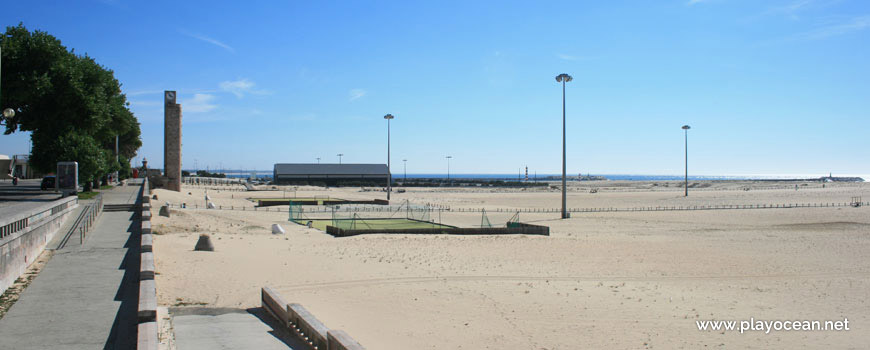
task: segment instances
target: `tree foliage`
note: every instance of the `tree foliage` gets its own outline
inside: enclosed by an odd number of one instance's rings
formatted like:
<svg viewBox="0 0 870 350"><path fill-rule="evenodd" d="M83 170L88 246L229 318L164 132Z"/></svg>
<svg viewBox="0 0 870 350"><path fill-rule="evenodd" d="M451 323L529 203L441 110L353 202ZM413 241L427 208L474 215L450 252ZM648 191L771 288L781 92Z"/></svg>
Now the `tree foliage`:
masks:
<svg viewBox="0 0 870 350"><path fill-rule="evenodd" d="M21 24L8 28L0 40L2 47L2 81L0 85L0 106L16 110L15 117L6 124L5 135L18 131L31 131L32 149L30 160L32 167L44 172L53 172L58 161L79 161L80 181L90 181L122 168L115 159L114 153L115 137L119 138L119 153L124 161L134 157L141 144L139 123L131 111L125 95L121 91L121 85L112 72L87 55L79 55L63 46L58 38L39 30L31 32Z"/></svg>

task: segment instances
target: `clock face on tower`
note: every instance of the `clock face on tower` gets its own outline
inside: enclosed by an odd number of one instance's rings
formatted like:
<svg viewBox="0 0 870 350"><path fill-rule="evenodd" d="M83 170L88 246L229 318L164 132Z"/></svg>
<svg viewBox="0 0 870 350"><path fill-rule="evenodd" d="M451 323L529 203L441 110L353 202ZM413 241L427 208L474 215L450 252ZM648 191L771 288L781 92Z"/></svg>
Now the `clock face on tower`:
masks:
<svg viewBox="0 0 870 350"><path fill-rule="evenodd" d="M166 103L173 103L173 105L176 101L176 92L174 91L165 91L165 99Z"/></svg>

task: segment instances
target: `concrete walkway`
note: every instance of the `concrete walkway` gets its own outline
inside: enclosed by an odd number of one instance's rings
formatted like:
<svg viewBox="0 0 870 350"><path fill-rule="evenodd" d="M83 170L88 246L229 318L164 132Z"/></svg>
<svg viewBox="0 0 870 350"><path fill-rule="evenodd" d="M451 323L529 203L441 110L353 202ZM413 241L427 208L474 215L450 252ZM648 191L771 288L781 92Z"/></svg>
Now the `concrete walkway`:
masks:
<svg viewBox="0 0 870 350"><path fill-rule="evenodd" d="M279 350L310 350L309 346L283 326L262 308L240 309L205 308L179 308L171 310L176 349L182 350L242 349Z"/></svg>
<svg viewBox="0 0 870 350"><path fill-rule="evenodd" d="M0 349L135 349L136 340L139 256L139 223L133 212L104 212L99 219L83 245L74 244L57 251L40 273L0 322ZM117 187L104 192L104 204L132 204L136 202L139 186Z"/></svg>

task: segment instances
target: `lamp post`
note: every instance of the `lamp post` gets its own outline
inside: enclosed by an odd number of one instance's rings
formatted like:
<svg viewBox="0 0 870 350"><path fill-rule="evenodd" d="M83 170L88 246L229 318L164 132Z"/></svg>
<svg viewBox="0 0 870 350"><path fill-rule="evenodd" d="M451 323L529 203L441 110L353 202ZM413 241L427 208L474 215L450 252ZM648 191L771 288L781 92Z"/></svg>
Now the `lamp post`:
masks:
<svg viewBox="0 0 870 350"><path fill-rule="evenodd" d="M341 159L341 157L345 154L340 153L336 155L339 157L339 164L342 164Z"/></svg>
<svg viewBox="0 0 870 350"><path fill-rule="evenodd" d="M448 154L445 158L447 159L447 176L448 184L450 181L450 159L453 157L449 155Z"/></svg>
<svg viewBox="0 0 870 350"><path fill-rule="evenodd" d="M567 186L566 179L566 124L565 99L566 83L572 81L573 79L570 75L563 73L555 78L557 82L561 82L563 89L563 133L562 172L562 210L561 219L567 219L568 215L566 207L567 198L566 187Z"/></svg>
<svg viewBox="0 0 870 350"><path fill-rule="evenodd" d="M407 159L403 159L404 165L403 164L404 180L402 181L407 182Z"/></svg>
<svg viewBox="0 0 870 350"><path fill-rule="evenodd" d="M390 150L390 120L394 119L394 116L390 114L386 114L383 118L387 120L387 126L388 126L387 130L388 142L387 153L388 167L387 200L390 200L391 186L391 173Z"/></svg>
<svg viewBox="0 0 870 350"><path fill-rule="evenodd" d="M684 153L685 169L685 197L689 196L688 195L688 186L687 165L687 133L690 128L692 128L688 125L685 125L681 127L684 131L684 147L685 155Z"/></svg>
<svg viewBox="0 0 870 350"><path fill-rule="evenodd" d="M316 158L317 160L317 164L320 164L320 159L322 158L318 157Z"/></svg>

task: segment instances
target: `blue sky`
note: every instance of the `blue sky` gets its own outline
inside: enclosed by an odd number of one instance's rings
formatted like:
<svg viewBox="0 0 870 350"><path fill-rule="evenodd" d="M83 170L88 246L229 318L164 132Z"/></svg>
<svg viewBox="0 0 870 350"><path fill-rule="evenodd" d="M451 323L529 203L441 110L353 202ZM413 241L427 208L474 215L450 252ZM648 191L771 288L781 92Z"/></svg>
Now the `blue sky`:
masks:
<svg viewBox="0 0 870 350"><path fill-rule="evenodd" d="M386 159L386 113L392 113L392 157L394 173L401 172L402 159L408 159L408 173L446 173L445 155L452 155L451 173L514 173L523 165L540 174L561 172L561 87L553 78L564 71L575 78L567 87L568 173L682 174L683 168L683 124L690 124L689 141L690 175L770 174L870 174L870 5L867 1L803 0L762 1L736 0L563 2L407 1L386 2L266 1L106 1L21 1L4 3L0 21L5 26L23 22L28 28L48 31L78 53L86 53L114 71L142 125L143 146L139 156L162 168L162 90L177 90L183 111L183 167L270 169L275 162L337 162L341 152L345 163L383 163ZM0 136L0 154L27 153L27 135Z"/></svg>

